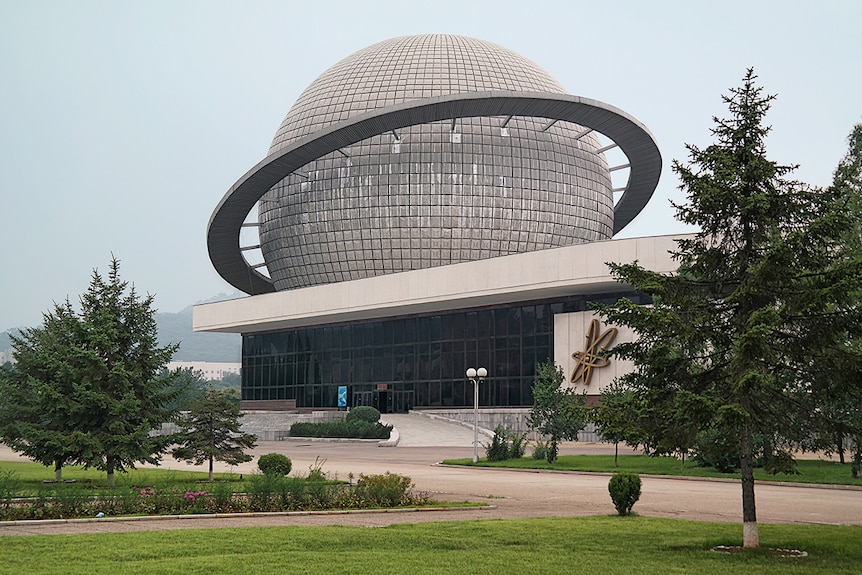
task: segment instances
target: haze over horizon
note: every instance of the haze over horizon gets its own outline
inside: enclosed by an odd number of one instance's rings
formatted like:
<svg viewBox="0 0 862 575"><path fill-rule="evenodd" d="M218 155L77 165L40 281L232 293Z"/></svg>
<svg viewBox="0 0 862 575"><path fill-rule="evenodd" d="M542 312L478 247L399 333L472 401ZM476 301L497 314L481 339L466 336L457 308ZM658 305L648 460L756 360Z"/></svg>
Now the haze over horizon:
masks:
<svg viewBox="0 0 862 575"><path fill-rule="evenodd" d="M215 273L207 255L205 236L209 216L227 190L265 155L279 123L302 90L334 63L363 47L396 36L434 32L466 35L497 43L538 63L575 95L601 100L634 116L652 132L663 155L663 176L649 206L618 238L683 232L687 229L674 219L668 200L684 200L670 166L673 159L687 161L686 143L703 146L711 143L712 117L728 115L720 95L739 85L746 69L753 66L766 93L778 94L766 121L775 128L768 141L768 157L783 164L801 164L794 177L813 185L829 185L835 167L847 149L847 135L862 118L862 70L857 61L862 50L862 1L841 0L817 5L799 0L750 2L731 0L717 5L671 0L663 3L558 1L536 2L527 11L521 1L408 3L389 1L292 3L268 0L239 3L226 0L155 1L119 3L102 0L13 2L0 0L0 66L6 79L0 98L0 146L3 175L0 220L5 249L4 270L0 277L0 329L38 325L54 301L76 298L87 289L94 267L105 273L113 253L121 262L121 275L143 293L154 293L159 311L177 312L189 304L235 290Z"/></svg>

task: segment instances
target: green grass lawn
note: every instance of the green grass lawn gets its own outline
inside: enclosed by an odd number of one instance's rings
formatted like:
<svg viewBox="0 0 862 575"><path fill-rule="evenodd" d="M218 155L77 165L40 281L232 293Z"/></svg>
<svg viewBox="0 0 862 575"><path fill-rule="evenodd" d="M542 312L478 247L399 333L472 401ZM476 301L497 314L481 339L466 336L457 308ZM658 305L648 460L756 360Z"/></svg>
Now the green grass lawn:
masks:
<svg viewBox="0 0 862 575"><path fill-rule="evenodd" d="M474 465L471 459L445 460L444 464L529 469L548 469L574 471L611 473L622 471L644 474L680 476L739 478L739 474L720 473L711 468L696 467L693 462L687 462L684 469L679 459L671 457L650 457L643 455L620 455L618 459L618 467L614 467L614 455L569 455L559 457L555 465L529 457L493 462L482 459ZM759 480L830 484L855 485L862 486L862 479L853 479L850 464L818 460L797 460L798 475L769 475L762 469L755 469L755 478Z"/></svg>
<svg viewBox="0 0 862 575"><path fill-rule="evenodd" d="M192 487L208 479L208 473L202 472L144 468L130 470L126 473L117 472L115 476L117 487L170 486ZM47 481L54 481L54 470L35 462L23 461L14 462L0 462L0 495L2 495L2 487L11 483L15 485L17 496L34 496ZM63 480L83 488L92 489L93 495L108 491L105 472L92 469L84 469L79 466L68 466L63 468ZM240 482L240 474L216 473L213 478L217 481Z"/></svg>
<svg viewBox="0 0 862 575"><path fill-rule="evenodd" d="M639 517L596 516L590 517L407 524L378 528L336 526L227 529L54 536L0 537L0 574L87 574L100 573L145 575L254 573L258 575L293 573L324 574L370 573L377 574L497 574L598 573L605 575L640 573L672 574L807 573L858 573L862 562L862 528L819 525L760 525L762 547L801 549L810 553L807 558L780 558L764 550L727 555L709 551L717 545L738 545L742 538L740 525Z"/></svg>

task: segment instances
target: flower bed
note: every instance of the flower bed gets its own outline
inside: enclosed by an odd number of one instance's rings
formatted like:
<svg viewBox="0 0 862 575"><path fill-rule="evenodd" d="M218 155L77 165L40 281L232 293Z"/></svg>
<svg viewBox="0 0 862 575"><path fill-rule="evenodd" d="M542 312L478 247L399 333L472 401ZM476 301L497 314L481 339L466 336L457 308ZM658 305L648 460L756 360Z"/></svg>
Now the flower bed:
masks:
<svg viewBox="0 0 862 575"><path fill-rule="evenodd" d="M214 483L206 490L191 490L150 486L127 488L119 488L116 494L93 496L83 489L61 484L45 490L36 497L0 499L0 520L59 519L111 516L163 515L216 513L270 512L336 509L361 509L428 505L432 502L428 495L414 492L412 482L409 477L387 473L383 475L360 476L356 484L333 481L256 475L247 480L244 492L234 492L232 486L225 482Z"/></svg>

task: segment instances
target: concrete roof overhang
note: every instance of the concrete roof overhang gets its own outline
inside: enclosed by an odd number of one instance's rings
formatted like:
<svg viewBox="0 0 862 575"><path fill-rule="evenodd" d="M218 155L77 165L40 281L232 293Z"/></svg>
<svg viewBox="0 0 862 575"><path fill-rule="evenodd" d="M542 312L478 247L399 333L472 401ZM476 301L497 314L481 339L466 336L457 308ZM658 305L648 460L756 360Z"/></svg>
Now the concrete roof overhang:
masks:
<svg viewBox="0 0 862 575"><path fill-rule="evenodd" d="M195 331L242 333L246 334L357 321L377 320L407 315L441 313L449 310L524 302L571 295L608 293L627 289L610 275L606 262L628 263L636 261L646 268L663 273L674 273L677 266L670 253L676 248L676 240L683 236L657 236L641 238L611 240L512 255L489 259L260 295L194 306L193 327Z"/></svg>
<svg viewBox="0 0 862 575"><path fill-rule="evenodd" d="M299 140L262 160L234 184L221 200L208 223L207 244L210 258L217 272L234 287L249 294L261 294L275 291L272 280L251 267L243 256L240 244L240 229L249 212L266 192L285 177L312 161L342 148L379 134L414 125L457 118L503 116L524 116L571 122L599 132L612 140L628 158L630 166L629 179L622 195L615 205L614 220L614 235L627 225L644 207L657 186L661 170L661 157L655 141L645 126L621 110L599 101L566 94L522 92L486 92L457 94L402 103L364 114L336 124Z"/></svg>

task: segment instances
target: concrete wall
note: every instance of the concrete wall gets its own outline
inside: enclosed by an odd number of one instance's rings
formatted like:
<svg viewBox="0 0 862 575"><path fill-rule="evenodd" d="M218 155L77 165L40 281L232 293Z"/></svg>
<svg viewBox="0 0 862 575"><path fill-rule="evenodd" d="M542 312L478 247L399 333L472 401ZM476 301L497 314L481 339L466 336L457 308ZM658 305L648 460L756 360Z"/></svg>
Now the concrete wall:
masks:
<svg viewBox="0 0 862 575"><path fill-rule="evenodd" d="M618 343L635 341L634 330L624 326L614 326L604 323L594 311L554 314L554 359L556 364L562 367L566 378L564 386L574 389L576 393L598 396L617 378L634 370L634 365L631 361L614 358L603 358L596 356L606 349L610 350ZM575 357L583 357L583 362L590 375L589 383L583 384L583 377L574 383L572 379L579 361ZM594 333L590 335L591 324L595 319Z"/></svg>
<svg viewBox="0 0 862 575"><path fill-rule="evenodd" d="M508 429L516 432L527 433L527 439L533 442L541 438L535 433L530 431L526 421L529 413L529 408L480 408L478 414L478 423L481 433L487 437L492 437L495 429L498 425L502 425ZM422 409L414 412L430 417L437 417L456 422L472 428L474 421L474 413L472 409ZM602 441L595 432L593 424L589 424L585 430L579 433L577 441L590 442L597 442Z"/></svg>
<svg viewBox="0 0 862 575"><path fill-rule="evenodd" d="M293 423L302 422L315 423L343 419L346 415L346 411L317 411L310 413L295 413L279 411L249 411L240 420L242 433L252 433L257 435L258 441L273 441L282 440L289 436L289 430ZM161 433L165 434L178 432L179 428L174 424L162 424Z"/></svg>

